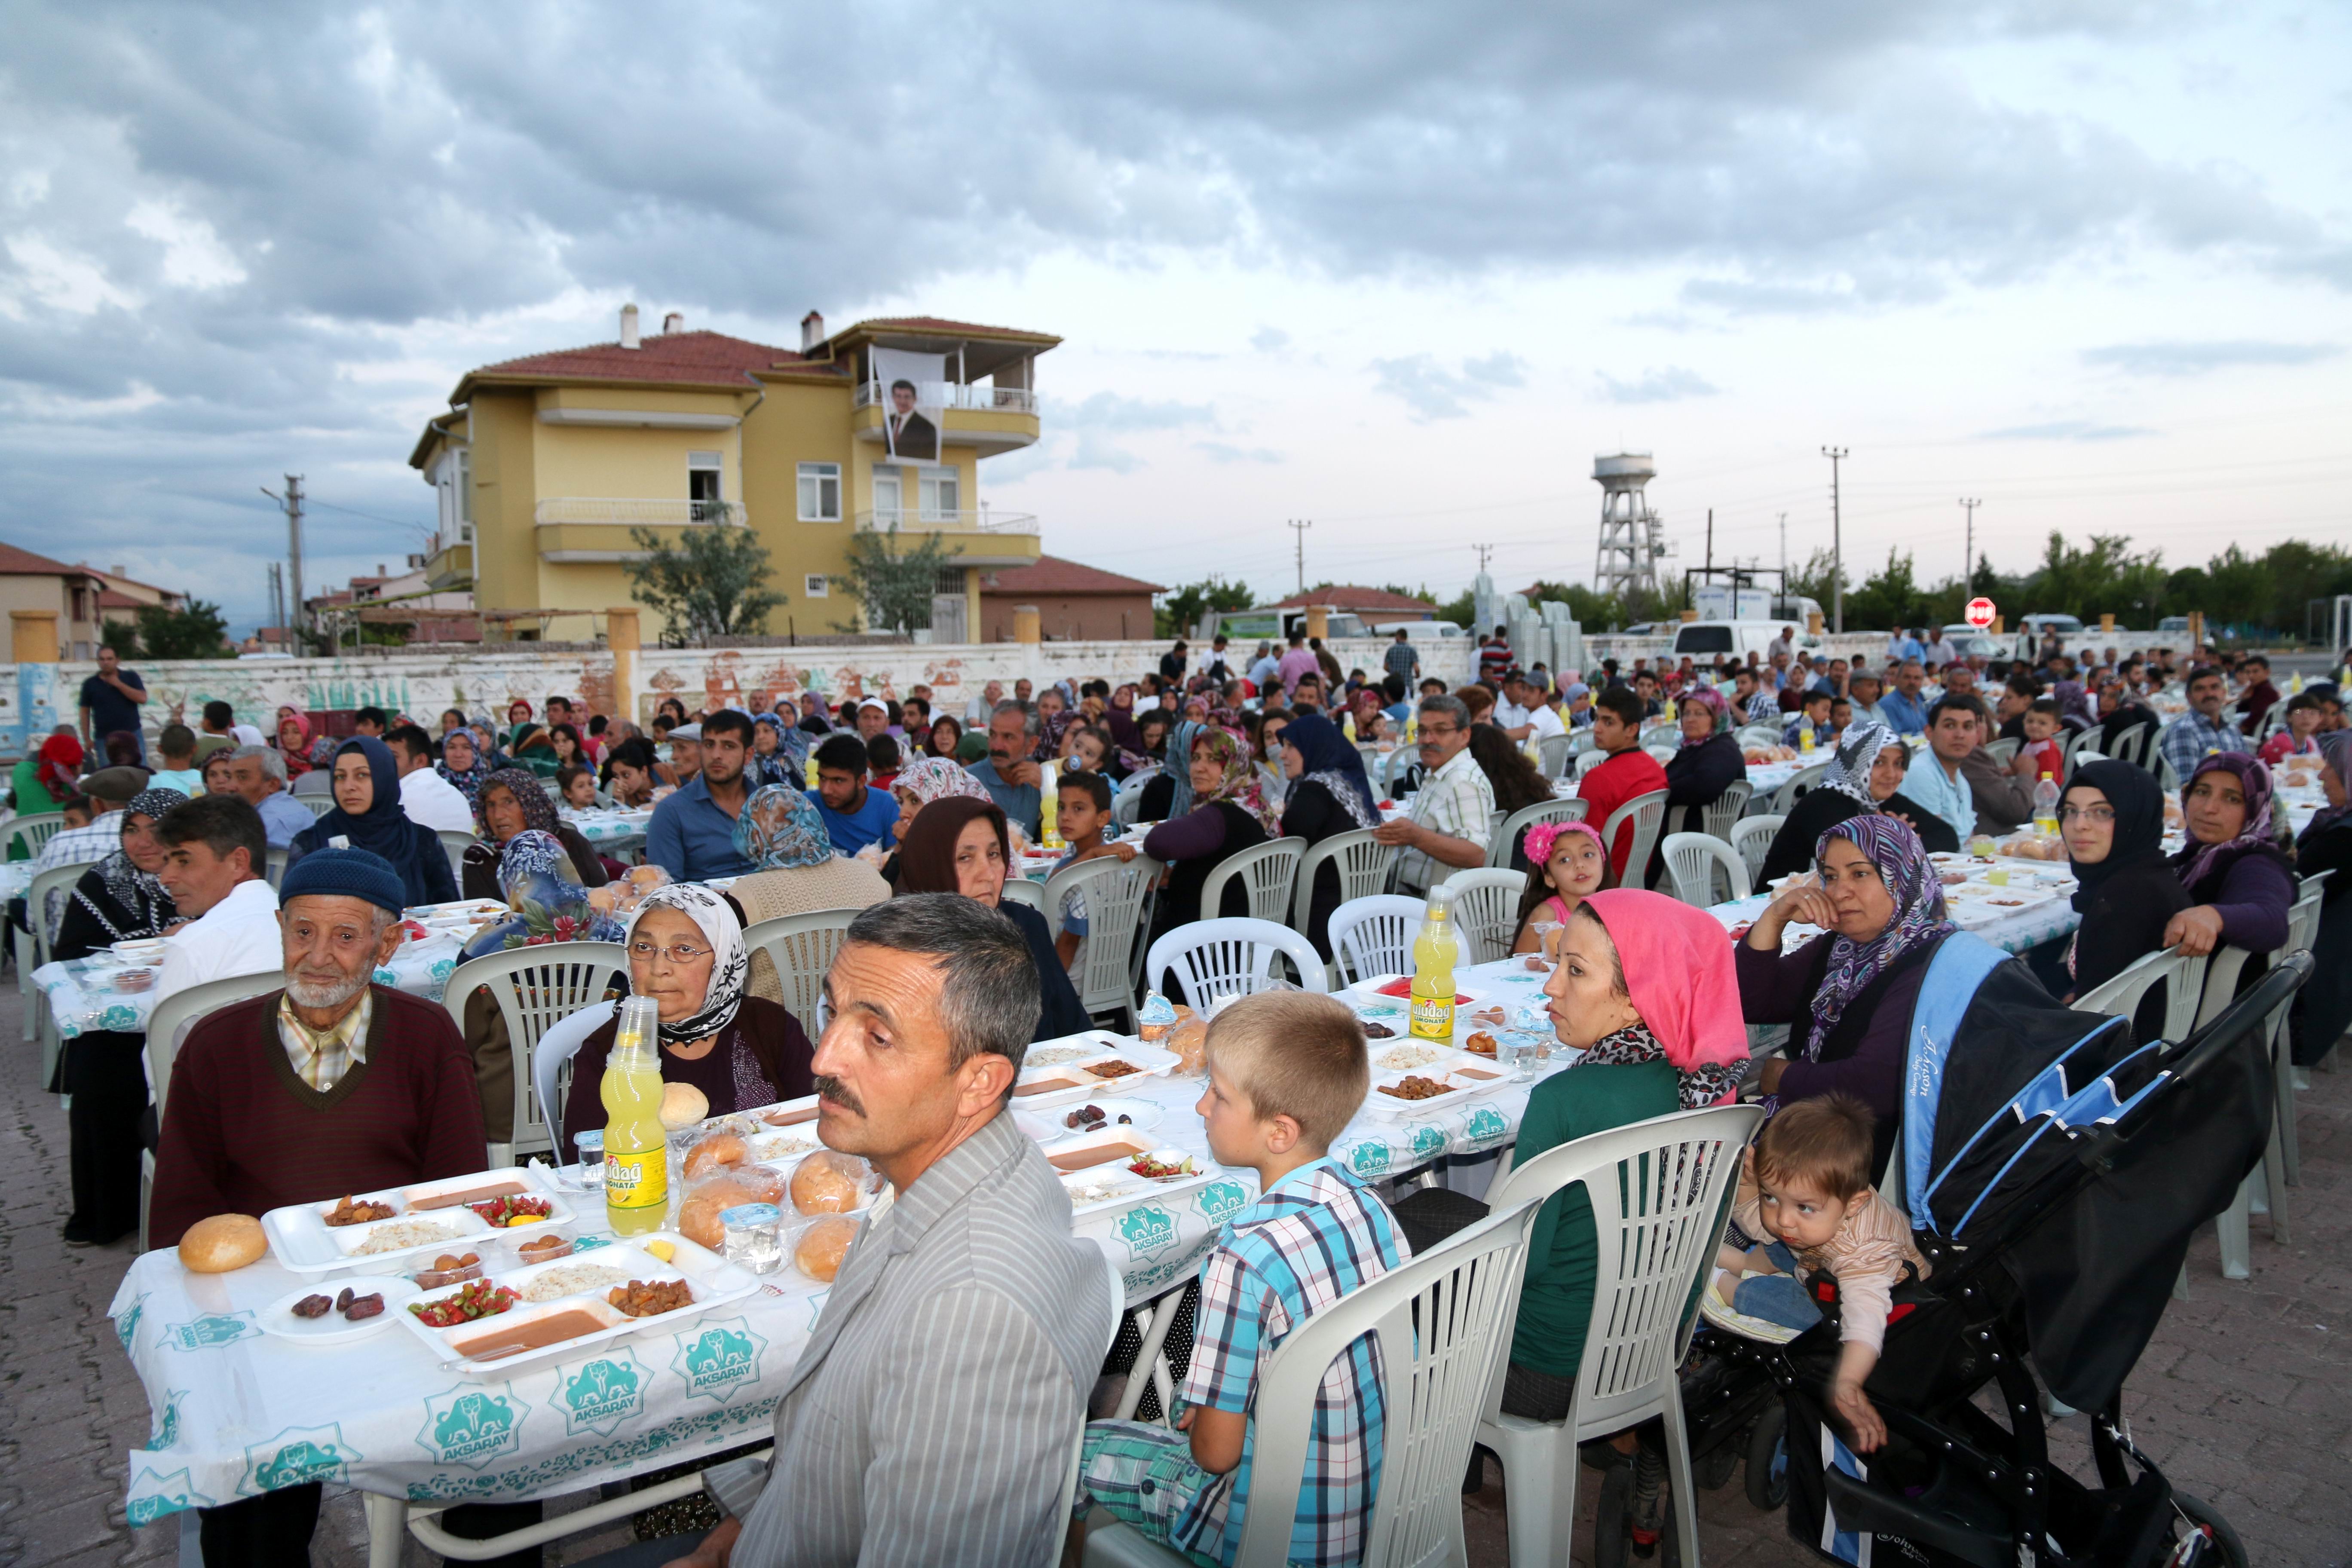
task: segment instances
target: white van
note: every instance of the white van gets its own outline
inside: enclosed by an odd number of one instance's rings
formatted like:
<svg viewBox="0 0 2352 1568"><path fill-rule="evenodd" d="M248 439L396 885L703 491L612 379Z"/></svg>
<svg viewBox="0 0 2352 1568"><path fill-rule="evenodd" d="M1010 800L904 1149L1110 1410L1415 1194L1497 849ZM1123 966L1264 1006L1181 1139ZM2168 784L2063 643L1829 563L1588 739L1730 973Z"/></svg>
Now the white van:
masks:
<svg viewBox="0 0 2352 1568"><path fill-rule="evenodd" d="M1370 628L1370 634L1383 639L1391 638L1398 630L1405 630L1410 639L1417 641L1438 640L1466 637L1468 634L1464 627L1448 621L1423 619L1375 623Z"/></svg>
<svg viewBox="0 0 2352 1568"><path fill-rule="evenodd" d="M1778 620L1703 620L1679 624L1674 627L1673 657L1687 656L1704 664L1726 654L1743 660L1751 655L1761 662L1790 622ZM1821 639L1806 633L1801 623L1797 623L1796 646L1802 650L1821 647Z"/></svg>

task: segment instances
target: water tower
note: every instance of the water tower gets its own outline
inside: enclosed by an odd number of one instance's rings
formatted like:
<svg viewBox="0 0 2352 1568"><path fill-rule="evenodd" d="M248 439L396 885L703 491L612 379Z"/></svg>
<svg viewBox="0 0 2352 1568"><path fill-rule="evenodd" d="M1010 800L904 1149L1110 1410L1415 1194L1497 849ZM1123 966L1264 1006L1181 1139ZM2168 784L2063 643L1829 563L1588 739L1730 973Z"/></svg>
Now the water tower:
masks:
<svg viewBox="0 0 2352 1568"><path fill-rule="evenodd" d="M1628 605L1637 594L1654 602L1660 596L1655 563L1668 552L1661 521L1646 502L1645 485L1656 473L1651 453L1597 456L1592 475L1604 492L1595 575L1597 591Z"/></svg>

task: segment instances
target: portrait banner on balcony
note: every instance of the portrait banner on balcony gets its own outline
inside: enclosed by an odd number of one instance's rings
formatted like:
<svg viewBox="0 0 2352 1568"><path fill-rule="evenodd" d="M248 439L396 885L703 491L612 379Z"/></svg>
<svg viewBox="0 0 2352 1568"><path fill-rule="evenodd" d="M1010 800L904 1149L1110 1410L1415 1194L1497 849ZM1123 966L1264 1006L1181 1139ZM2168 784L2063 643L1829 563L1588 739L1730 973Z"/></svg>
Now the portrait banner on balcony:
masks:
<svg viewBox="0 0 2352 1568"><path fill-rule="evenodd" d="M947 380L947 356L876 347L871 350L871 372L884 416L883 429L887 454L892 461L931 464L940 462Z"/></svg>

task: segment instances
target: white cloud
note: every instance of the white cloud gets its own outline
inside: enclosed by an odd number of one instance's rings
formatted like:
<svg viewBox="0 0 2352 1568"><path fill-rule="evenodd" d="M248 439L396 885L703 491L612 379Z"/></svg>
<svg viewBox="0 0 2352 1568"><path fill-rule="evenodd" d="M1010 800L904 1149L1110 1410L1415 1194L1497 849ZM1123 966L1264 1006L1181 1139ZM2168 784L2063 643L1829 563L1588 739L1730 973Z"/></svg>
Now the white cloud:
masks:
<svg viewBox="0 0 2352 1568"><path fill-rule="evenodd" d="M1641 376L1626 381L1603 372L1598 374L1608 402L1625 405L1673 402L1689 398L1717 395L1719 390L1694 372L1679 365L1646 370Z"/></svg>

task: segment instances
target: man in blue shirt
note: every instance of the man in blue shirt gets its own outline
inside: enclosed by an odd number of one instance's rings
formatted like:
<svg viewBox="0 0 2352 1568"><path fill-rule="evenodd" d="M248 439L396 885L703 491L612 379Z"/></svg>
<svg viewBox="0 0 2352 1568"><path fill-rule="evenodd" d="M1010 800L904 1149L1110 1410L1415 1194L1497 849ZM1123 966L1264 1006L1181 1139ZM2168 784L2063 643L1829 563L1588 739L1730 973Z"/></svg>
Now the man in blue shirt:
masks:
<svg viewBox="0 0 2352 1568"><path fill-rule="evenodd" d="M816 807L836 854L851 857L866 845L878 842L887 847L895 842L895 825L899 813L895 796L885 791L869 788L866 782L868 763L867 745L855 735L836 734L828 737L814 751L820 787L804 792Z"/></svg>
<svg viewBox="0 0 2352 1568"><path fill-rule="evenodd" d="M700 772L656 805L648 826L646 858L679 880L703 881L710 878L746 875L757 868L734 847L735 826L750 792L743 772L751 744L752 721L735 710L723 710L701 721Z"/></svg>
<svg viewBox="0 0 2352 1568"><path fill-rule="evenodd" d="M968 770L1008 818L1034 841L1039 831L1042 771L1031 756L1039 730L1035 711L1022 701L999 702L990 716L988 733L989 756L970 764Z"/></svg>
<svg viewBox="0 0 2352 1568"><path fill-rule="evenodd" d="M1900 736L1927 733L1929 726L1928 713L1921 696L1925 682L1925 669L1916 658L1904 660L1895 673L1892 689L1880 700L1877 706L1881 718Z"/></svg>

